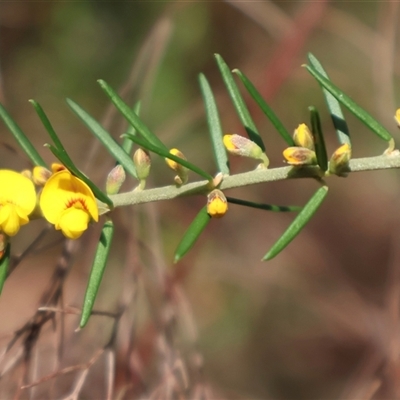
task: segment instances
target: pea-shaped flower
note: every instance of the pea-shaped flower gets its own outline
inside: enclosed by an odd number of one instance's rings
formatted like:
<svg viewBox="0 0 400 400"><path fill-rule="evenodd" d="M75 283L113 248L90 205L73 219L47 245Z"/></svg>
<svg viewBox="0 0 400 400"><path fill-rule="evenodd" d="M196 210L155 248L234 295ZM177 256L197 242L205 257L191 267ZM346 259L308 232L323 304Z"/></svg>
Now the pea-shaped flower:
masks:
<svg viewBox="0 0 400 400"><path fill-rule="evenodd" d="M227 200L224 194L221 190L217 189L212 190L208 195L207 204L207 213L213 218L219 218L223 217L226 213L228 209L228 205Z"/></svg>
<svg viewBox="0 0 400 400"><path fill-rule="evenodd" d="M47 180L40 197L40 206L44 217L66 236L71 239L78 239L87 228L89 223L92 219L97 222L98 220L98 209L95 198L90 188L82 181L78 178L74 176L67 170L63 170L54 174Z"/></svg>
<svg viewBox="0 0 400 400"><path fill-rule="evenodd" d="M13 236L17 234L21 226L27 224L29 221L29 214L31 214L36 205L36 194L33 182L28 178L17 172L9 170L0 170L0 230L9 236Z"/></svg>

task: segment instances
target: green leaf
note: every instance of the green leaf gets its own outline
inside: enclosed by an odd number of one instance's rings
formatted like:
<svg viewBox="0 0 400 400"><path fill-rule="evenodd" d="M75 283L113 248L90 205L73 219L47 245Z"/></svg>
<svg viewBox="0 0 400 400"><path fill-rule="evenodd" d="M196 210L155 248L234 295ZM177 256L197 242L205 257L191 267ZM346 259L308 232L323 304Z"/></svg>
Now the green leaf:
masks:
<svg viewBox="0 0 400 400"><path fill-rule="evenodd" d="M199 74L199 81L204 101L208 125L213 149L215 158L219 172L229 175L230 172L229 167L229 163L227 153L223 141L223 134L218 112L214 96L210 86L206 78L203 74Z"/></svg>
<svg viewBox="0 0 400 400"><path fill-rule="evenodd" d="M9 265L10 263L10 248L11 246L9 242L6 246L3 256L0 261L0 294L1 294L7 277Z"/></svg>
<svg viewBox="0 0 400 400"><path fill-rule="evenodd" d="M45 144L59 161L75 176L80 179L88 185L97 199L107 204L111 208L113 204L112 200L105 194L85 175L74 165L72 161L66 153L66 152L61 151L53 146L49 144Z"/></svg>
<svg viewBox="0 0 400 400"><path fill-rule="evenodd" d="M111 100L115 106L127 120L137 131L142 137L150 143L157 147L167 150L167 148L157 136L152 132L149 129L140 119L120 97L104 80L98 80L98 82L107 95Z"/></svg>
<svg viewBox="0 0 400 400"><path fill-rule="evenodd" d="M283 234L267 253L262 260L269 260L273 258L283 250L299 233L311 218L317 210L322 203L326 196L328 192L328 186L322 186L317 190L301 211Z"/></svg>
<svg viewBox="0 0 400 400"><path fill-rule="evenodd" d="M303 207L297 206L286 206L272 205L261 203L257 203L230 197L226 197L227 201L230 203L234 204L241 205L253 208L265 210L277 212L296 212L301 211Z"/></svg>
<svg viewBox="0 0 400 400"><path fill-rule="evenodd" d="M121 136L123 137L127 137L134 142L144 148L161 156L172 160L194 172L208 180L213 180L212 176L198 167L185 160L181 159L181 158L171 154L167 149L162 149L136 136L131 135L126 133Z"/></svg>
<svg viewBox="0 0 400 400"><path fill-rule="evenodd" d="M126 153L130 155L132 151L133 146L133 142L127 138L124 138L122 145L122 147ZM138 116L140 115L141 103L139 100L135 105L133 109L133 112ZM136 129L132 126L130 125L127 132L128 133L132 135L136 135Z"/></svg>
<svg viewBox="0 0 400 400"><path fill-rule="evenodd" d="M200 235L206 227L211 218L207 212L207 206L204 206L196 216L186 231L175 252L174 263L177 263L193 246Z"/></svg>
<svg viewBox="0 0 400 400"><path fill-rule="evenodd" d="M237 86L234 80L231 72L229 68L223 59L219 54L215 54L216 60L227 89L233 103L240 119L245 128L250 139L251 140L259 145L264 152L265 150L265 146L253 121Z"/></svg>
<svg viewBox="0 0 400 400"><path fill-rule="evenodd" d="M281 136L286 142L290 146L294 146L295 144L293 139L282 123L271 108L265 101L257 90L251 82L246 76L246 75L236 68L233 72L237 74L246 88L249 93L267 117Z"/></svg>
<svg viewBox="0 0 400 400"><path fill-rule="evenodd" d="M350 135L348 127L339 102L329 91L323 88L323 93L326 100L327 106L331 116L337 135L340 144L344 144L347 143L351 145ZM312 66L318 72L325 78L330 81L328 74L326 72L316 57L312 54L308 52L308 59Z"/></svg>
<svg viewBox="0 0 400 400"><path fill-rule="evenodd" d="M328 160L326 148L323 134L321 126L319 114L316 108L312 106L308 107L310 112L311 124L311 130L314 137L315 151L317 159L318 164L323 171L326 171L328 168Z"/></svg>
<svg viewBox="0 0 400 400"><path fill-rule="evenodd" d="M21 148L35 166L40 166L47 167L46 163L26 136L18 125L12 118L3 106L0 103L0 116L3 120L5 124L10 131Z"/></svg>
<svg viewBox="0 0 400 400"><path fill-rule="evenodd" d="M98 245L96 251L84 298L80 323L80 328L83 328L87 323L91 315L92 311L105 268L110 250L114 229L113 221L107 221L103 227Z"/></svg>
<svg viewBox="0 0 400 400"><path fill-rule="evenodd" d="M33 106L40 119L52 140L56 148L60 151L64 153L69 159L69 157L61 142L53 128L47 116L42 108L39 103L32 99L28 101L33 105Z"/></svg>
<svg viewBox="0 0 400 400"><path fill-rule="evenodd" d="M135 166L132 159L122 148L100 124L84 110L80 106L70 99L67 99L67 103L71 108L86 125L93 134L102 142L105 147L109 152L124 168L128 173L137 179L137 175Z"/></svg>
<svg viewBox="0 0 400 400"><path fill-rule="evenodd" d="M391 134L380 124L367 112L353 101L350 97L345 94L329 80L322 76L313 66L305 65L306 68L322 86L326 89L342 104L347 108L368 127L377 135L384 140L388 141L392 139Z"/></svg>

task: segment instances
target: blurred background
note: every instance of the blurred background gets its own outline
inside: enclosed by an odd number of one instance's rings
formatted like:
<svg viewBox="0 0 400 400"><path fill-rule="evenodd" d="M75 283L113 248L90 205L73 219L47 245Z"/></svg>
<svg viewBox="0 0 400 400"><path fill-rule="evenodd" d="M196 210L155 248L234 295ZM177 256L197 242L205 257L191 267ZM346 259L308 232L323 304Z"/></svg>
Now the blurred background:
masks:
<svg viewBox="0 0 400 400"><path fill-rule="evenodd" d="M191 252L176 265L172 264L174 251L188 225L206 201L202 196L115 210L116 237L96 303L96 310L124 313L116 321L106 316L93 316L83 332L74 333L80 319L76 312L56 313L58 324L44 326L27 361L24 357L28 342L14 344L11 352L3 353L15 333L35 315L65 245L60 233L52 231L23 259L7 281L0 302L1 365L0 398L62 398L72 391L75 398L302 399L391 399L400 397L399 332L400 227L398 171L353 173L347 178L329 177L330 195L306 228L276 259L266 262L259 261L295 216L290 213L273 213L232 205L224 219L212 221ZM64 100L68 97L79 103L117 138L128 128L96 83L101 78L117 89L129 104L142 100L141 117L168 147L178 147L190 161L215 175L216 171L198 81L200 71L206 75L216 96L224 132L245 134L225 89L212 54L219 52L231 68L240 68L253 82L290 131L309 118L307 107L314 104L320 111L329 154L339 146L318 85L302 66L309 51L319 59L334 82L397 136L393 115L398 105L400 66L397 24L399 19L398 2L320 0L316 2L291 1L139 2L0 2L0 100L50 164L55 160L43 144L50 141L28 99L40 102L75 163L102 188L114 161L70 110ZM99 230L97 223L74 246L71 270L63 282L62 307L81 307ZM270 204L303 205L318 187L313 180L295 180L229 190L228 195ZM282 166L285 144L253 101L242 91L266 145L272 168ZM379 156L386 146L351 115L346 114L352 137L354 157ZM5 127L0 123L0 168L21 170L31 166ZM44 221L33 221L13 241L13 254L18 257L45 227ZM155 155L148 188L172 184L173 175ZM231 174L252 170L254 162L231 157ZM40 382L32 389L16 390L24 382ZM44 383L39 380L55 371L62 371ZM123 190L130 190L136 183L128 178ZM98 349L106 351L89 366ZM74 365L81 367L67 373L61 369Z"/></svg>

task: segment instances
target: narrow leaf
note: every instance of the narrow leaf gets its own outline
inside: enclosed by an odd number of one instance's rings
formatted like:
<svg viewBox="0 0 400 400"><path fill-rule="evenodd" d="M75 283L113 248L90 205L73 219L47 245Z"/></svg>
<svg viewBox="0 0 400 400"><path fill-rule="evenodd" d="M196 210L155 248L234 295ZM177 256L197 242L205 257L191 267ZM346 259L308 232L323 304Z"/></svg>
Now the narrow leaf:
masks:
<svg viewBox="0 0 400 400"><path fill-rule="evenodd" d="M329 91L323 88L323 93L326 100L327 106L331 116L337 135L340 144L347 144L351 145L350 135L348 127L339 102ZM326 72L316 57L312 54L308 52L308 59L312 66L318 72L325 78L330 81L328 74Z"/></svg>
<svg viewBox="0 0 400 400"><path fill-rule="evenodd" d="M207 212L207 206L204 206L196 216L186 231L175 252L174 263L178 262L193 246L200 235L206 227L211 218Z"/></svg>
<svg viewBox="0 0 400 400"><path fill-rule="evenodd" d="M342 104L347 108L368 127L377 135L381 138L387 141L391 140L392 138L391 134L380 124L367 112L362 108L330 81L323 76L312 66L306 65L306 68L322 86L326 89Z"/></svg>
<svg viewBox="0 0 400 400"><path fill-rule="evenodd" d="M283 234L278 240L272 247L264 257L263 260L269 260L273 258L283 250L298 234L312 217L322 203L326 196L328 192L328 186L322 186L317 190L301 211Z"/></svg>
<svg viewBox="0 0 400 400"><path fill-rule="evenodd" d="M39 103L34 100L29 100L29 101L33 106L40 119L52 140L55 146L58 150L63 152L67 154L65 149L64 148L62 143L58 137L58 136L54 130L47 116L42 108Z"/></svg>
<svg viewBox="0 0 400 400"><path fill-rule="evenodd" d="M122 143L122 147L127 154L130 155L132 151L133 146L133 142L127 138L124 138L123 142ZM138 116L140 116L141 103L139 100L135 105L133 109L133 112ZM131 134L132 135L136 135L137 133L136 129L132 126L130 125L127 131L127 133Z"/></svg>
<svg viewBox="0 0 400 400"><path fill-rule="evenodd" d="M12 118L3 106L0 103L0 116L4 122L7 127L10 131L21 148L35 166L40 166L47 167L46 163L26 136L18 125Z"/></svg>
<svg viewBox="0 0 400 400"><path fill-rule="evenodd" d="M168 158L189 169L208 180L212 180L213 178L212 176L198 167L185 160L181 159L181 158L171 154L168 150L162 149L150 143L145 140L139 138L139 137L128 134L123 134L122 137L127 137L134 142L142 147L163 157Z"/></svg>
<svg viewBox="0 0 400 400"><path fill-rule="evenodd" d="M149 129L140 119L135 112L130 109L130 108L112 88L103 80L98 80L98 82L107 95L111 100L115 106L122 114L127 120L137 131L143 138L155 146L160 148L167 149L167 148L157 136L152 132Z"/></svg>
<svg viewBox="0 0 400 400"><path fill-rule="evenodd" d="M292 137L279 119L269 105L268 105L254 86L244 73L237 69L232 71L237 74L246 88L249 93L270 121L281 136L286 142L290 146L295 146L294 141Z"/></svg>
<svg viewBox="0 0 400 400"><path fill-rule="evenodd" d="M10 243L8 243L4 252L3 256L0 261L0 293L1 295L4 285L5 281L7 277L10 260L10 247L11 247Z"/></svg>
<svg viewBox="0 0 400 400"><path fill-rule="evenodd" d="M317 159L318 164L323 171L326 171L328 168L328 160L326 148L323 134L321 126L319 114L316 108L312 106L308 107L310 112L311 124L311 130L314 137L315 151Z"/></svg>
<svg viewBox="0 0 400 400"><path fill-rule="evenodd" d="M264 152L265 150L265 146L253 121L237 86L234 80L231 72L229 68L223 59L219 54L216 54L215 57L226 87L240 119L245 128L250 139L259 145Z"/></svg>
<svg viewBox="0 0 400 400"><path fill-rule="evenodd" d="M230 197L226 197L227 201L230 203L234 204L241 205L253 208L265 210L277 212L296 212L301 211L303 207L297 206L286 206L272 205L261 203L257 203L235 198Z"/></svg>
<svg viewBox="0 0 400 400"><path fill-rule="evenodd" d="M80 179L88 185L97 199L105 203L111 207L113 206L111 199L105 194L85 175L75 166L71 160L68 155L66 157L65 153L56 148L52 145L48 144L45 144L59 161L74 175Z"/></svg>
<svg viewBox="0 0 400 400"><path fill-rule="evenodd" d="M208 125L213 149L214 154L218 169L218 171L224 174L230 174L228 157L223 141L223 134L218 112L214 96L210 86L206 78L203 74L199 74L199 81L204 101Z"/></svg>
<svg viewBox="0 0 400 400"><path fill-rule="evenodd" d="M135 166L132 159L122 148L100 124L84 110L80 106L70 99L67 99L67 103L71 108L86 125L93 134L102 142L105 147L109 152L124 168L128 173L137 179L137 175Z"/></svg>
<svg viewBox="0 0 400 400"><path fill-rule="evenodd" d="M80 323L80 328L83 328L87 323L90 317L101 282L106 265L111 245L114 229L113 221L107 221L103 227L97 248L88 282L85 294Z"/></svg>

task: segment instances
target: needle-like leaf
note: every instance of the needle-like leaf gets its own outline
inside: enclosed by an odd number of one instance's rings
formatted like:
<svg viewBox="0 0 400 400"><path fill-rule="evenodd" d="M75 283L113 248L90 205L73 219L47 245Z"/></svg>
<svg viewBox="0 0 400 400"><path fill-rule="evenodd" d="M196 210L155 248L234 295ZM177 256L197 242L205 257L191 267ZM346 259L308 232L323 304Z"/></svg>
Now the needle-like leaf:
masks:
<svg viewBox="0 0 400 400"><path fill-rule="evenodd" d="M259 133L251 117L247 107L233 78L233 76L229 68L223 59L219 54L214 54L223 79L226 86L229 94L240 119L245 128L250 139L251 140L259 145L265 153L265 146Z"/></svg>
<svg viewBox="0 0 400 400"><path fill-rule="evenodd" d="M236 68L233 72L236 73L241 80L247 90L252 97L267 117L281 136L286 142L290 146L294 146L295 144L293 139L282 123L271 108L265 101L246 75Z"/></svg>
<svg viewBox="0 0 400 400"><path fill-rule="evenodd" d="M211 218L207 212L207 208L205 205L196 216L186 231L175 252L174 263L178 262L193 246L200 235L206 227Z"/></svg>
<svg viewBox="0 0 400 400"><path fill-rule="evenodd" d="M80 323L80 328L83 328L87 323L91 315L95 301L102 279L104 271L106 266L114 231L114 226L112 221L107 221L103 227L97 248L88 282L85 294Z"/></svg>
<svg viewBox="0 0 400 400"><path fill-rule="evenodd" d="M318 164L322 170L322 171L326 171L328 168L328 160L326 148L323 134L321 126L319 114L316 108L312 106L308 107L310 112L311 126L311 130L314 138L315 150L316 155Z"/></svg>
<svg viewBox="0 0 400 400"><path fill-rule="evenodd" d="M347 108L369 128L378 136L386 141L390 141L392 138L391 134L368 113L355 102L351 98L345 94L336 86L329 80L319 73L313 66L305 65L306 68L314 78L338 100L342 104Z"/></svg>
<svg viewBox="0 0 400 400"><path fill-rule="evenodd" d="M199 74L199 81L205 106L208 125L215 158L219 172L226 174L230 173L227 153L223 141L223 134L218 112L214 96L210 86L206 78L203 74Z"/></svg>
<svg viewBox="0 0 400 400"><path fill-rule="evenodd" d="M323 88L323 93L326 100L327 106L331 116L337 135L340 144L344 144L347 143L351 145L350 135L348 127L343 113L339 102L327 89ZM312 66L317 71L324 77L328 80L330 80L328 75L316 57L312 54L308 52L308 59Z"/></svg>
<svg viewBox="0 0 400 400"><path fill-rule="evenodd" d="M127 120L137 131L143 138L153 145L163 149L168 150L166 146L162 142L141 120L137 115L104 80L98 80L98 82L104 91L111 100L115 106Z"/></svg>
<svg viewBox="0 0 400 400"><path fill-rule="evenodd" d="M234 204L241 205L253 208L265 210L277 212L296 212L301 211L303 207L297 206L286 206L272 205L261 203L257 203L240 199L238 199L230 197L226 197L227 201L230 203Z"/></svg>
<svg viewBox="0 0 400 400"><path fill-rule="evenodd" d="M323 186L318 189L296 217L287 229L283 234L267 253L264 257L263 261L272 259L284 249L298 234L304 227L308 222L320 206L325 198L328 192L328 186Z"/></svg>
<svg viewBox="0 0 400 400"><path fill-rule="evenodd" d="M127 154L130 155L132 151L133 143L130 139L126 138L124 138L122 143L122 147ZM141 103L139 100L135 105L133 109L133 112L138 116L140 116ZM136 135L137 133L136 129L132 126L130 125L127 132L128 133L132 135Z"/></svg>
<svg viewBox="0 0 400 400"><path fill-rule="evenodd" d="M10 131L21 148L35 166L40 166L47 167L46 163L26 136L18 125L12 118L3 106L0 103L0 116Z"/></svg>
<svg viewBox="0 0 400 400"><path fill-rule="evenodd" d="M9 242L6 246L4 253L0 261L0 294L1 294L6 280L10 261L10 248L11 246Z"/></svg>
<svg viewBox="0 0 400 400"><path fill-rule="evenodd" d="M137 179L137 175L135 166L132 159L128 154L96 120L92 117L76 103L70 99L65 100L71 108L77 115L86 125L89 129L103 144L108 151L124 168L128 173Z"/></svg>

